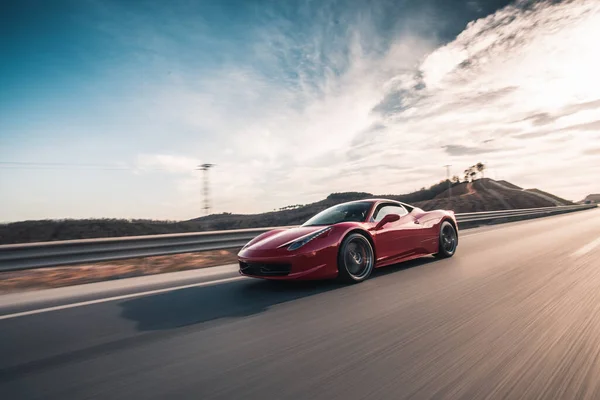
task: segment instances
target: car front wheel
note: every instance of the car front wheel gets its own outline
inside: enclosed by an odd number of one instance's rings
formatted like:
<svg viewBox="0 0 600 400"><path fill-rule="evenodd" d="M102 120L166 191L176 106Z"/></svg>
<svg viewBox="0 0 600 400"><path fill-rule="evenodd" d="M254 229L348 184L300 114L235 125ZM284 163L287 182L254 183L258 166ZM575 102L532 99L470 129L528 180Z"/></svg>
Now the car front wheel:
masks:
<svg viewBox="0 0 600 400"><path fill-rule="evenodd" d="M339 278L343 281L349 283L357 283L366 280L371 274L373 270L375 262L373 249L368 239L363 235L359 233L352 233L345 238L341 245L338 257L338 266Z"/></svg>

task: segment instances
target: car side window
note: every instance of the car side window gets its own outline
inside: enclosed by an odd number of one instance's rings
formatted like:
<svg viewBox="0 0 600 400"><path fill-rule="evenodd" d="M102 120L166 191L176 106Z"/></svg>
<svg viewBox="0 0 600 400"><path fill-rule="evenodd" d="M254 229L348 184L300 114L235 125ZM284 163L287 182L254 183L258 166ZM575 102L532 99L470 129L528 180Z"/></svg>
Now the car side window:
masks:
<svg viewBox="0 0 600 400"><path fill-rule="evenodd" d="M378 222L382 220L386 215L391 214L397 214L401 216L408 214L408 213L404 208L404 207L397 205L383 205L377 210L373 218L374 222Z"/></svg>

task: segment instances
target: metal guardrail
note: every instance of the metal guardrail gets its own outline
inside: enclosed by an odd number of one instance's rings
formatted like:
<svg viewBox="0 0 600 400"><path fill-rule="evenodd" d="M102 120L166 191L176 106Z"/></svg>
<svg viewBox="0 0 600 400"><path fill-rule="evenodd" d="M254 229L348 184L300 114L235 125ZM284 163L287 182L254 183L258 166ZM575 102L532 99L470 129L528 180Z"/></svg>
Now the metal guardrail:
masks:
<svg viewBox="0 0 600 400"><path fill-rule="evenodd" d="M290 228L294 226L284 226L220 231L107 238L75 240L7 245L0 245L0 271L11 271L65 265L71 265L122 259L216 250L241 247L257 235L270 230L280 228ZM596 204L586 205L564 206L526 209L493 211L455 214L460 227L485 222L543 216L594 208Z"/></svg>
<svg viewBox="0 0 600 400"><path fill-rule="evenodd" d="M505 218L514 218L528 216L543 216L596 208L596 204L586 204L584 205L562 206L547 207L524 209L493 211L466 213L456 214L457 222L462 223L481 221L490 221Z"/></svg>

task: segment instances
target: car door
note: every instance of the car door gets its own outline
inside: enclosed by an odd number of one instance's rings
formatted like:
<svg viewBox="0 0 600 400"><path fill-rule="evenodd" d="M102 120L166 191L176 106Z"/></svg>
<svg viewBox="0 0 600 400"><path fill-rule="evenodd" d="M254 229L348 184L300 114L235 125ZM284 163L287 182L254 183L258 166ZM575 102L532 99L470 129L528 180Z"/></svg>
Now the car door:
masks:
<svg viewBox="0 0 600 400"><path fill-rule="evenodd" d="M415 237L418 238L417 243L417 252L425 254L429 253L436 248L439 235L439 227L440 215L435 212L427 212L419 208L415 207L410 214L414 216L415 220L419 222L420 229Z"/></svg>
<svg viewBox="0 0 600 400"><path fill-rule="evenodd" d="M392 214L398 214L401 218L394 222L390 222L379 229L373 232L376 244L377 261L381 263L393 262L394 260L402 258L411 254L416 247L415 230L420 227L415 223L415 219L408 213L406 209L399 204L391 203L383 203L377 206L371 221L375 224L382 220L385 215Z"/></svg>

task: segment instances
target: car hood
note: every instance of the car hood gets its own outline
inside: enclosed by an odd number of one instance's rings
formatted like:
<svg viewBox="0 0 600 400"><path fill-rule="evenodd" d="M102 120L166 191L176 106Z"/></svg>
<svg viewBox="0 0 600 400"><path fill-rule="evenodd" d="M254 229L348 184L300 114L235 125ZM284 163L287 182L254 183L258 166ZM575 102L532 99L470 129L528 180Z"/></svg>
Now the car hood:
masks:
<svg viewBox="0 0 600 400"><path fill-rule="evenodd" d="M267 250L276 249L284 245L288 244L309 234L318 231L327 227L328 226L309 226L305 227L297 227L283 230L258 240L246 248L249 250Z"/></svg>

